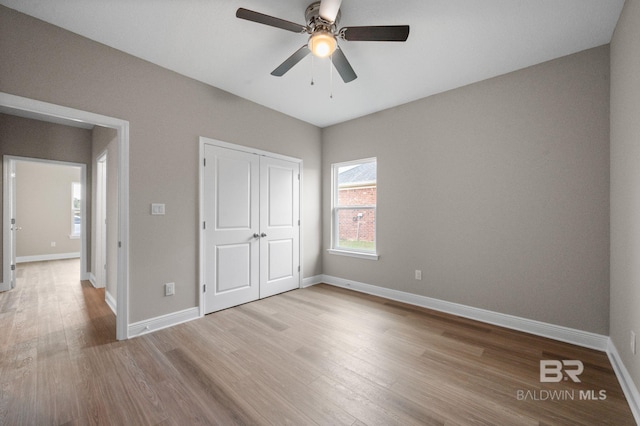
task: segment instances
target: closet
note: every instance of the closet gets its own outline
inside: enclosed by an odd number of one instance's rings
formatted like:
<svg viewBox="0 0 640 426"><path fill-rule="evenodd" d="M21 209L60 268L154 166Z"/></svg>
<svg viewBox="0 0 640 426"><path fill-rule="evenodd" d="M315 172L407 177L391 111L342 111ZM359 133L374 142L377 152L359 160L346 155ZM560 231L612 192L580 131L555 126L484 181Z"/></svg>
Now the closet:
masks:
<svg viewBox="0 0 640 426"><path fill-rule="evenodd" d="M300 283L300 216L299 212L300 160L229 144L201 137L201 214L202 220L201 243L201 269L204 313L209 313L298 288Z"/></svg>

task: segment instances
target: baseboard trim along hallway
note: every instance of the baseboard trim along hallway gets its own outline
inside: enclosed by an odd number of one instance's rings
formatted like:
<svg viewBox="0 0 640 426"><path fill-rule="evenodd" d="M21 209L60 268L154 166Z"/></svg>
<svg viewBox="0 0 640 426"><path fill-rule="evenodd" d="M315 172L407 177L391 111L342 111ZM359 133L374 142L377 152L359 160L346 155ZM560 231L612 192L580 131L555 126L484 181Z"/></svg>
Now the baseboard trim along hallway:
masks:
<svg viewBox="0 0 640 426"><path fill-rule="evenodd" d="M140 336L151 332L170 327L196 319L200 317L199 309L196 307L191 308L176 312L129 324L128 329L128 338Z"/></svg>

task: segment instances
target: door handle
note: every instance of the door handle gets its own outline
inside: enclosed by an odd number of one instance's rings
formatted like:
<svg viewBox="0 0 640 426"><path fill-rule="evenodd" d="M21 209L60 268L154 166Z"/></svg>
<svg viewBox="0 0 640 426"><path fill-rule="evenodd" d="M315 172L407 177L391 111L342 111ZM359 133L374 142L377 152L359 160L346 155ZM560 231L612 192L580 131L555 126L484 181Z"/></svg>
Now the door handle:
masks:
<svg viewBox="0 0 640 426"><path fill-rule="evenodd" d="M257 233L254 233L253 236L253 238L258 238L261 236Z"/></svg>
<svg viewBox="0 0 640 426"><path fill-rule="evenodd" d="M266 233L262 233L260 236L260 237L264 237L262 238L267 237L267 234Z"/></svg>

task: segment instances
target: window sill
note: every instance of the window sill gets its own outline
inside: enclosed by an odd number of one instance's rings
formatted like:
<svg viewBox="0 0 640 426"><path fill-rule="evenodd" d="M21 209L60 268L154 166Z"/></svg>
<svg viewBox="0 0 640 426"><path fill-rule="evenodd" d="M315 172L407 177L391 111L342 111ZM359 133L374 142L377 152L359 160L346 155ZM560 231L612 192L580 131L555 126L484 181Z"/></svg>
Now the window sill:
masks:
<svg viewBox="0 0 640 426"><path fill-rule="evenodd" d="M378 260L380 256L376 253L367 253L351 251L342 250L334 249L328 249L327 251L331 254L345 256L352 257L369 260Z"/></svg>

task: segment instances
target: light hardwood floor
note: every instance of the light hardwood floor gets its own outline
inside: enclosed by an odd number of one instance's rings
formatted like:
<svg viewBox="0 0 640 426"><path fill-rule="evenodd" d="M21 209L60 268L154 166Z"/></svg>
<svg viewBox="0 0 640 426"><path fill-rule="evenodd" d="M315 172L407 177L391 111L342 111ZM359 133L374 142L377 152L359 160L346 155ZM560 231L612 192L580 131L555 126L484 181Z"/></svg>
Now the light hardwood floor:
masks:
<svg viewBox="0 0 640 426"><path fill-rule="evenodd" d="M0 425L114 424L118 425L263 424L391 425L456 424L521 425L597 424L628 425L635 424L606 354L558 342L325 285L294 291L213 314L194 321L123 342L115 341L115 318L104 302L104 293L79 280L79 262L72 260L19 265L17 289L0 294ZM539 362L545 359L581 360L585 367L579 382L540 383ZM593 391L605 400L584 400Z"/></svg>

